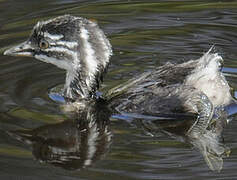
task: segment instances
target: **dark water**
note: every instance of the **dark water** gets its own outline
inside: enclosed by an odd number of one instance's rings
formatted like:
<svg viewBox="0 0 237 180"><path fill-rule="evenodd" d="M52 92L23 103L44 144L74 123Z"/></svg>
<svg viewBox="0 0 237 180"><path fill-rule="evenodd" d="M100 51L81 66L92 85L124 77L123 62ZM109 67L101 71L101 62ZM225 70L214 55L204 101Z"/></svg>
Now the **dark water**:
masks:
<svg viewBox="0 0 237 180"><path fill-rule="evenodd" d="M64 127L73 127L66 129L62 132L69 132L73 135L78 133L70 123L66 125L62 123L66 117L60 110L58 104L52 101L48 96L49 89L64 82L64 72L54 66L40 62L30 58L9 57L1 55L5 49L26 39L36 21L64 14L71 14L96 19L109 38L113 46L114 54L108 73L105 79L102 91L113 87L128 79L168 61L181 62L199 57L213 45L215 45L215 51L222 55L225 61L225 67L232 68L237 68L237 53L236 49L237 39L237 1L118 1L48 0L36 1L16 0L0 0L0 144L0 179L88 179L92 180L99 179L170 179L236 179L237 161L236 118L229 124L224 133L225 144L230 147L231 151L230 157L224 159L224 164L221 172L213 172L208 167L199 151L193 149L191 145L170 137L161 133L154 137L146 135L143 130L122 120L111 119L110 128L113 138L112 142L107 138L106 148L100 150L97 154L102 160L95 159L93 166L79 171L71 171L35 160L37 152L32 153L32 146L24 143L12 138L6 131L30 129L39 128L34 131L41 133L58 132ZM226 76L233 89L237 90L237 78L235 73L226 72ZM101 126L104 132L107 127L107 123ZM60 147L60 140L56 143ZM51 127L55 124L59 125Z"/></svg>

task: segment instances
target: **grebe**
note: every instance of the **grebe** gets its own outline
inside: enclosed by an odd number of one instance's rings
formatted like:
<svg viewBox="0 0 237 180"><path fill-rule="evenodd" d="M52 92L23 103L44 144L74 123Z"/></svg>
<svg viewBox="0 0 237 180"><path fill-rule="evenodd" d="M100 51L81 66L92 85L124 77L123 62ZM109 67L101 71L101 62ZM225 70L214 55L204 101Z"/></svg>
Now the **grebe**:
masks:
<svg viewBox="0 0 237 180"><path fill-rule="evenodd" d="M189 133L192 137L196 138L207 129L213 116L215 109L219 109L230 104L234 101L230 93L230 88L220 70L223 59L217 54L211 53L211 49L199 59L190 61L180 64L174 64L168 63L155 69L154 71L144 73L139 77L117 87L104 94L103 99L107 102L109 107L120 113L136 113L144 115L157 115L161 114L172 115L188 114L197 116L197 119L192 127L190 128ZM4 55L21 56L28 56L33 57L44 62L53 64L66 71L66 78L63 95L69 103L92 101L96 100L96 93L108 65L112 50L110 43L102 31L95 22L80 17L76 17L69 15L64 15L46 21L38 22L34 27L31 35L27 41L4 52Z"/></svg>

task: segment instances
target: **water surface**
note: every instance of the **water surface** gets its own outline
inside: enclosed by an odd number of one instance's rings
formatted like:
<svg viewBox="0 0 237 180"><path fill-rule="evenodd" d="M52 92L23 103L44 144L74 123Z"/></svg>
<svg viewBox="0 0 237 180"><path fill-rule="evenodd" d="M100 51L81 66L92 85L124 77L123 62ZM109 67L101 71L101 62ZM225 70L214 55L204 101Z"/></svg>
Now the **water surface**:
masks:
<svg viewBox="0 0 237 180"><path fill-rule="evenodd" d="M65 14L70 14L95 19L107 35L113 45L114 55L111 60L111 64L102 87L101 92L109 89L143 72L148 71L168 61L175 62L182 62L199 57L213 45L215 45L215 51L223 56L226 68L237 68L237 53L236 49L237 39L237 1L166 1L118 1L100 0L96 1L76 0L51 0L33 1L19 0L15 1L5 0L0 0L0 135L0 179L7 179L98 179L158 179L232 179L236 178L237 164L236 118L229 124L224 133L225 144L231 148L230 157L224 159L224 165L221 173L213 172L208 168L199 151L194 149L189 144L161 133L154 137L149 136L141 129L123 120L111 119L110 128L114 138L109 146L109 150L102 159L95 162L92 167L76 171L71 171L45 163L39 163L32 154L32 147L9 136L6 131L33 129L54 124L59 124L67 118L60 110L58 105L48 97L48 91L53 87L64 82L65 72L51 65L40 62L31 58L11 57L3 56L2 53L5 49L26 39L35 23L38 21ZM225 74L233 89L237 90L237 79L235 73L226 71Z"/></svg>

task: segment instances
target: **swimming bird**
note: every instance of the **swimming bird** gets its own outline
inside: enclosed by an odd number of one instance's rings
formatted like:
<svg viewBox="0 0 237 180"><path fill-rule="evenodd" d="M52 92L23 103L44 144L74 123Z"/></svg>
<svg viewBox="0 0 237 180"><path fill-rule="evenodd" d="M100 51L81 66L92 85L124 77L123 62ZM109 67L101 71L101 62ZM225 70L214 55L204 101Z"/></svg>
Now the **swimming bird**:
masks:
<svg viewBox="0 0 237 180"><path fill-rule="evenodd" d="M108 107L119 113L124 114L128 113L135 114L158 116L162 114L163 117L186 115L195 116L196 120L188 132L192 137L197 138L207 129L213 119L215 110L219 110L228 105L234 103L234 101L230 93L230 88L225 78L220 70L224 59L216 53L212 53L211 49L200 58L179 64L168 63L131 80L126 83L112 89L99 98L107 102ZM110 43L103 32L95 22L79 17L68 15L64 15L45 21L40 21L34 27L29 39L21 44L4 51L4 55L21 56L26 56L33 57L44 62L53 64L62 69L66 70L66 78L63 93L64 97L69 104L92 101L96 101L97 96L96 93L102 80L112 54L112 48Z"/></svg>

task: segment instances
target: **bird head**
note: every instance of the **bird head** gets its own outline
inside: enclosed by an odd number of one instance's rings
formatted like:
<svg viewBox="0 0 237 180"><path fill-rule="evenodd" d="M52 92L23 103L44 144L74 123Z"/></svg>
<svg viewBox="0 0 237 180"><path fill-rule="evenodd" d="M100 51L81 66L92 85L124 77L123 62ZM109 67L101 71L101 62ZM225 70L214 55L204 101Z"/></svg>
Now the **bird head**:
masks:
<svg viewBox="0 0 237 180"><path fill-rule="evenodd" d="M109 62L109 59L112 53L111 46L108 40L102 31L95 22L79 17L68 15L64 15L45 21L38 22L34 27L32 32L28 40L5 51L4 55L33 57L41 61L55 65L60 68L66 70L67 74L65 86L65 96L73 99L77 96L88 97L96 91L98 87L103 74Z"/></svg>

